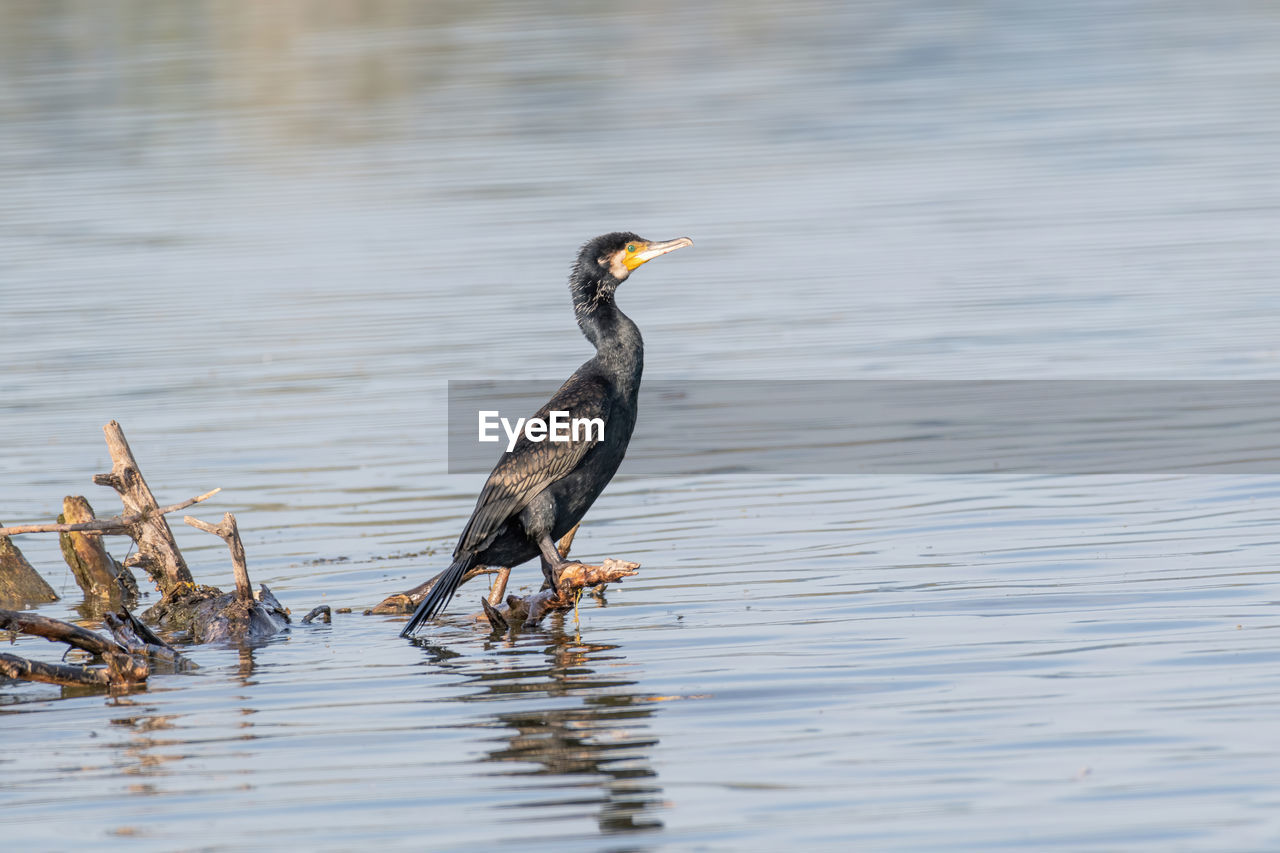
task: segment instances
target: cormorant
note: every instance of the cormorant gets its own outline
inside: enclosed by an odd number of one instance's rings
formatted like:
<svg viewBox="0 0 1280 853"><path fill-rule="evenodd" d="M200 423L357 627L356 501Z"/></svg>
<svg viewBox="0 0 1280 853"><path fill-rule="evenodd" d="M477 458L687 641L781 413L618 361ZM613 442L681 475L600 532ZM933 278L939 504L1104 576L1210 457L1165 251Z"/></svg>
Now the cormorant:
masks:
<svg viewBox="0 0 1280 853"><path fill-rule="evenodd" d="M637 326L615 306L615 290L638 267L649 260L693 243L688 237L653 243L627 231L600 235L583 246L570 275L569 284L578 325L597 352L572 375L534 417L547 419L551 411L565 411L570 419L599 417L604 423L602 440L598 430L588 430L582 440L566 442L531 442L523 433L513 448L505 452L489 476L453 553L453 562L426 595L400 634L408 637L447 605L467 570L478 565L513 567L539 555L546 580L554 586L563 567L572 563L559 555L554 543L578 523L613 476L623 458L636 421L638 392L643 366L643 342Z"/></svg>

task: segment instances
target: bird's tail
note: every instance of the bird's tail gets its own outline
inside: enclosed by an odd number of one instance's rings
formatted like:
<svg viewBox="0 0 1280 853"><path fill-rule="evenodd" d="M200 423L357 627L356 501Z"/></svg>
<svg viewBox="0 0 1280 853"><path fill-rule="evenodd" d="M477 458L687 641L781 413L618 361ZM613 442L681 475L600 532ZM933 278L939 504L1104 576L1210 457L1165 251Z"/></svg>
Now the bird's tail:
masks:
<svg viewBox="0 0 1280 853"><path fill-rule="evenodd" d="M401 632L400 637L408 637L414 634L422 623L432 618L447 606L457 588L459 587L466 572L473 564L473 558L467 554L456 559L445 571L440 574Z"/></svg>

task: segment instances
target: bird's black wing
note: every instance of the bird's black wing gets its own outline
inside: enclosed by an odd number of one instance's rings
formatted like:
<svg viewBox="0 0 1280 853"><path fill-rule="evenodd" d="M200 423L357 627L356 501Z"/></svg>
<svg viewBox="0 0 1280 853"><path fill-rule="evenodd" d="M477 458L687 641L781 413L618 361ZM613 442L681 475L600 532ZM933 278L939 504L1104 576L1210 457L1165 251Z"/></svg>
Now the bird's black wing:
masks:
<svg viewBox="0 0 1280 853"><path fill-rule="evenodd" d="M533 443L523 433L512 450L504 454L490 475L477 501L476 508L459 538L454 557L483 550L506 521L521 512L543 489L572 472L591 449L599 443L598 431L588 430L581 440L564 442L545 440ZM567 411L570 418L600 418L608 429L612 392L604 378L574 374L533 417L547 419L552 411Z"/></svg>

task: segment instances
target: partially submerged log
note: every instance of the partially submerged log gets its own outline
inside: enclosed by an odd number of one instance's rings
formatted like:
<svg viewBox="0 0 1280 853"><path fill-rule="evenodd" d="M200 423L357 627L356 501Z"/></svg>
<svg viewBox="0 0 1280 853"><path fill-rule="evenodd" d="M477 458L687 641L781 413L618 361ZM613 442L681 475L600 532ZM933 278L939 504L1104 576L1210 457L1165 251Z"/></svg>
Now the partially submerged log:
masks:
<svg viewBox="0 0 1280 853"><path fill-rule="evenodd" d="M132 606L140 592L131 571L116 561L107 551L101 535L74 530L59 533L59 538L62 554L86 597L87 603L114 608L123 605ZM66 496L63 502L63 512L58 518L59 523L73 525L97 521L91 506L84 496Z"/></svg>
<svg viewBox="0 0 1280 853"><path fill-rule="evenodd" d="M146 656L133 654L117 641L73 624L35 614L0 609L0 629L44 637L52 642L62 642L103 659L105 667L82 666L44 663L9 654L0 654L0 673L10 678L68 685L93 685L117 688L135 686L145 682L150 672Z"/></svg>
<svg viewBox="0 0 1280 853"><path fill-rule="evenodd" d="M0 606L6 607L23 608L58 600L58 595L30 564L8 536L0 535Z"/></svg>
<svg viewBox="0 0 1280 853"><path fill-rule="evenodd" d="M166 662L178 671L185 671L198 668L193 662L183 656L175 649L153 633L134 617L126 608L118 613L105 613L104 620L118 643L132 654L146 656L149 660Z"/></svg>
<svg viewBox="0 0 1280 853"><path fill-rule="evenodd" d="M368 612L374 614L411 614L445 573L442 572L406 592L390 595ZM486 566L475 566L463 574L459 587L480 575L491 574L497 575L487 600L492 605L498 605L502 600L511 571L510 567L491 568ZM573 540L580 525L575 525L557 544L557 549L563 558L567 556Z"/></svg>
<svg viewBox="0 0 1280 853"><path fill-rule="evenodd" d="M290 623L289 610L282 605L265 585L260 585L259 590L246 601L235 592L223 593L204 599L192 607L186 620L188 639L194 643L241 641L253 642L267 639L285 630ZM214 588L201 587L206 590Z"/></svg>
<svg viewBox="0 0 1280 853"><path fill-rule="evenodd" d="M402 593L397 593L387 597L368 612L372 614L410 615L445 573L442 571L428 580ZM485 566L475 566L465 572L459 585L464 584L478 576L489 574L500 574L505 585L505 577L501 573L510 573L509 568L495 569Z"/></svg>
<svg viewBox="0 0 1280 853"><path fill-rule="evenodd" d="M187 625L191 640L198 643L216 642L234 639L261 640L285 630L290 621L288 609L282 605L265 585L261 585L255 596L248 573L243 546L234 515L228 512L217 526L186 515L183 520L191 526L218 536L226 541L231 552L236 588L234 592L222 593L211 587L192 588L194 593L202 590L214 592L190 603L190 618Z"/></svg>
<svg viewBox="0 0 1280 853"><path fill-rule="evenodd" d="M572 563L561 572L556 588L546 588L524 597L508 596L506 602L508 610L504 613L487 599L482 600L485 614L494 632L503 632L515 626L534 627L549 613L575 608L584 590L618 582L637 573L638 563L606 557L600 566Z"/></svg>
<svg viewBox="0 0 1280 853"><path fill-rule="evenodd" d="M332 620L332 609L327 605L319 605L311 610L307 615L302 618L301 623L310 625L317 617L323 624L331 624Z"/></svg>
<svg viewBox="0 0 1280 853"><path fill-rule="evenodd" d="M603 590L606 584L620 582L626 577L635 575L640 564L609 558L597 566L573 562L561 572L557 588L552 589L545 582L539 591L525 596L506 596L503 610L504 596L511 569L506 566L496 570L497 576L488 595L482 598L483 615L495 632L504 632L512 628L534 628L548 613L575 608L584 589ZM415 588L386 598L370 612L377 614L396 614L412 612L443 574L443 572ZM579 525L575 525L556 545L560 555L567 558ZM480 574L495 573L493 569L481 566L469 570L463 577L462 584Z"/></svg>
<svg viewBox="0 0 1280 853"><path fill-rule="evenodd" d="M187 632L193 643L229 640L257 640L276 634L289 623L288 611L264 585L254 594L247 572L243 547L234 518L229 512L218 526L187 517L188 524L223 537L231 550L237 588L232 594L196 583L179 549L165 515L212 497L220 488L168 507L159 508L118 422L112 420L103 429L113 462L112 472L93 476L94 482L117 490L125 511L112 519L96 519L84 498L65 498L63 515L57 524L32 524L0 529L0 537L7 533L59 532L64 556L86 594L86 602L95 616L101 602L113 608L130 603L138 591L129 568L140 566L152 577L161 593L161 600L143 616L166 630ZM99 538L104 534L128 534L137 545L137 551L122 567L107 554ZM158 637L130 615L134 633L147 632L143 645L157 645Z"/></svg>

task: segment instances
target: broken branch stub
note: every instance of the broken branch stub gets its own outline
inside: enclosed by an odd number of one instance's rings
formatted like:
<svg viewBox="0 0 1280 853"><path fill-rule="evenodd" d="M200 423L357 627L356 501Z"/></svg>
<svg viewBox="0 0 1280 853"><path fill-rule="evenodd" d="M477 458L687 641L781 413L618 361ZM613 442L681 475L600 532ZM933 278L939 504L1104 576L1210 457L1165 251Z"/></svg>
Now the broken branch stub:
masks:
<svg viewBox="0 0 1280 853"><path fill-rule="evenodd" d="M184 522L193 527L220 537L228 544L231 555L237 594L241 601L252 601L254 597L251 582L248 574L243 545L234 515L228 511L218 525L213 525L191 516L184 516Z"/></svg>
<svg viewBox="0 0 1280 853"><path fill-rule="evenodd" d="M120 494L127 515L140 515L139 520L127 525L130 534L138 545L138 552L131 564L140 566L156 581L164 597L168 597L178 590L193 583L193 577L178 548L171 530L140 470L118 422L112 419L103 429L113 462L112 472L93 476L93 481L101 485L108 485Z"/></svg>
<svg viewBox="0 0 1280 853"><path fill-rule="evenodd" d="M92 535L76 531L60 532L59 541L63 556L87 599L97 602L104 602L113 607L135 601L139 591L132 573L110 556L100 535ZM59 517L59 523L76 524L96 521L92 507L84 496L66 496L63 502L63 513Z"/></svg>
<svg viewBox="0 0 1280 853"><path fill-rule="evenodd" d="M290 622L288 611L264 584L254 595L247 569L244 550L234 515L228 511L219 524L214 525L187 515L183 519L188 525L220 537L226 542L231 553L236 585L235 593L218 594L193 604L188 615L188 628L192 641L201 643L229 640L260 640L274 635L285 629Z"/></svg>

